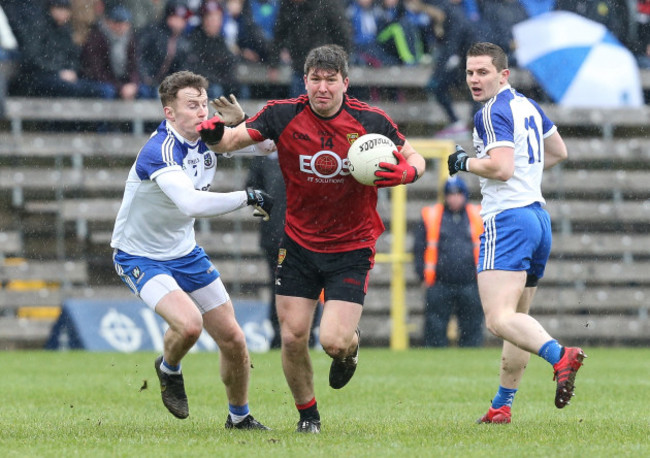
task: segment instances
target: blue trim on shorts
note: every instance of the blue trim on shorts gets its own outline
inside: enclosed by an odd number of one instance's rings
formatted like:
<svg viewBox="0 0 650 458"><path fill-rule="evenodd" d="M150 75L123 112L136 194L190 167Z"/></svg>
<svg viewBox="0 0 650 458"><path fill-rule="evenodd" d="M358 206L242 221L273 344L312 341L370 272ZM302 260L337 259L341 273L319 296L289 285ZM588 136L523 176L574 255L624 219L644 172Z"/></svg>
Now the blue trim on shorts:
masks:
<svg viewBox="0 0 650 458"><path fill-rule="evenodd" d="M490 270L523 271L539 279L543 277L546 265L550 255L552 236L550 216L540 203L536 202L525 207L508 209L484 220L484 232L480 237L481 244L477 271Z"/></svg>
<svg viewBox="0 0 650 458"><path fill-rule="evenodd" d="M203 249L197 245L188 255L176 259L164 261L154 260L144 257L131 255L117 249L113 257L115 270L122 280L134 293L138 295L147 281L159 274L169 275L175 280L183 291L190 293L208 285L219 277L219 273Z"/></svg>

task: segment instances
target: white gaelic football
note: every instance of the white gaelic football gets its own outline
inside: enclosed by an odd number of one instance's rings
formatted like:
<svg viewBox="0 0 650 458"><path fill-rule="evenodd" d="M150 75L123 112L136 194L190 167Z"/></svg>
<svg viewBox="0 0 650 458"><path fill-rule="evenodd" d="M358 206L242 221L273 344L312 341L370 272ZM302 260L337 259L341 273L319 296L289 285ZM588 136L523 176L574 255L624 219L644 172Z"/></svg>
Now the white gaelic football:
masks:
<svg viewBox="0 0 650 458"><path fill-rule="evenodd" d="M396 145L386 136L379 134L371 133L359 137L351 146L348 151L349 168L352 175L356 180L362 184L370 186L375 186L374 181L378 179L375 175L375 171L382 170L379 166L379 162L389 162L397 165L397 160L392 152L397 151Z"/></svg>

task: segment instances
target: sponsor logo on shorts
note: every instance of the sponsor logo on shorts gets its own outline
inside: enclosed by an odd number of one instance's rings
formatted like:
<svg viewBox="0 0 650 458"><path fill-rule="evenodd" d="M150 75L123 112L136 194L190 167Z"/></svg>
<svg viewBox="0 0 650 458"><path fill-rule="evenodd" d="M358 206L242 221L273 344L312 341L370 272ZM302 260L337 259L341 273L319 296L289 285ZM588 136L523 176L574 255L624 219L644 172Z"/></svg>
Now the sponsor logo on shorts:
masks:
<svg viewBox="0 0 650 458"><path fill-rule="evenodd" d="M138 279L141 275L142 272L141 272L140 268L136 266L132 271L132 274L134 278Z"/></svg>

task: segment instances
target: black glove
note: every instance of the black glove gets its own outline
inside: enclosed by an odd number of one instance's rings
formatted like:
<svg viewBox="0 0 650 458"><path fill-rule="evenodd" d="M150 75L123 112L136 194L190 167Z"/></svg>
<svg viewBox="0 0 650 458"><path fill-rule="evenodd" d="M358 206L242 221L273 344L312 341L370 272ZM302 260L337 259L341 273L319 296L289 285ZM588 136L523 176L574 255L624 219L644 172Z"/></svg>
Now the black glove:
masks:
<svg viewBox="0 0 650 458"><path fill-rule="evenodd" d="M273 198L268 194L266 192L250 187L246 188L247 200L247 205L252 205L255 209L253 215L255 216L262 217L264 221L268 221L270 219L270 215L273 205Z"/></svg>
<svg viewBox="0 0 650 458"><path fill-rule="evenodd" d="M204 121L198 126L197 125L197 130L200 134L201 138L207 145L212 146L216 145L220 142L222 138L224 133L225 123L217 116L216 116Z"/></svg>
<svg viewBox="0 0 650 458"><path fill-rule="evenodd" d="M460 171L468 171L467 166L467 162L469 158L468 154L463 150L461 146L456 145L456 151L448 157L448 165L449 175L452 176Z"/></svg>

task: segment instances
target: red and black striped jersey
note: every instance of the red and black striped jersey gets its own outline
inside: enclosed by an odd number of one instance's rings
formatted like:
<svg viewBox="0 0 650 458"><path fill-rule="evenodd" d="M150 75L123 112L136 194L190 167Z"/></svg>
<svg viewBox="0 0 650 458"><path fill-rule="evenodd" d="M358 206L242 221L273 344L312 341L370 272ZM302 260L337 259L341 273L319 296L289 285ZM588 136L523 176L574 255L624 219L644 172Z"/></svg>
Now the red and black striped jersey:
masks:
<svg viewBox="0 0 650 458"><path fill-rule="evenodd" d="M350 145L359 137L367 133L377 133L387 136L401 149L406 140L385 112L356 99L345 96L340 110L332 117L322 118L311 110L307 94L294 99L269 101L256 115L247 120L248 131L253 140L273 139L277 145L279 161L286 185L287 207L285 232L295 241L306 248L318 252L340 252L363 248L372 248L385 228L377 211L377 188L360 184L350 174L347 156Z"/></svg>

